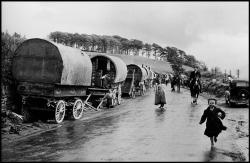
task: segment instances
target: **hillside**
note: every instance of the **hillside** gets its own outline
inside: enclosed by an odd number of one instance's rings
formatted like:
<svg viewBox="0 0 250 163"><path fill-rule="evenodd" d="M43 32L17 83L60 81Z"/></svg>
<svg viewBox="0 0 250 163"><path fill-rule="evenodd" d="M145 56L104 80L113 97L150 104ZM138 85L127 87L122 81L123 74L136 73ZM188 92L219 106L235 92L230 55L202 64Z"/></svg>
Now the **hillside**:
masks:
<svg viewBox="0 0 250 163"><path fill-rule="evenodd" d="M169 62L161 61L148 58L139 56L124 55L112 54L105 53L89 52L84 52L87 54L91 56L92 55L102 54L106 54L111 56L115 56L121 58L127 65L129 64L146 65L151 67L153 71L157 72L158 73L172 73L173 71ZM187 66L183 66L183 68L187 71L191 71L192 69L192 68Z"/></svg>

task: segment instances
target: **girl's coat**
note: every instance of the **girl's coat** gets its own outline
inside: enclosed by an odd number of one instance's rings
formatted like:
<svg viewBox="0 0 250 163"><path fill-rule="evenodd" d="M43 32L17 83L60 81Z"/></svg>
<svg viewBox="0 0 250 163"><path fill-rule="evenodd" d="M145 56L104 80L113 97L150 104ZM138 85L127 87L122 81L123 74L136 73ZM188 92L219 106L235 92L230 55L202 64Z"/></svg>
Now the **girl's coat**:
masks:
<svg viewBox="0 0 250 163"><path fill-rule="evenodd" d="M200 123L201 124L207 120L206 123L206 128L204 134L209 137L215 136L216 138L222 130L224 126L223 125L220 119L224 119L225 117L225 112L219 108L215 107L214 108L213 110L210 110L210 105L204 112L201 118ZM220 112L222 114L220 118L218 117L218 113Z"/></svg>

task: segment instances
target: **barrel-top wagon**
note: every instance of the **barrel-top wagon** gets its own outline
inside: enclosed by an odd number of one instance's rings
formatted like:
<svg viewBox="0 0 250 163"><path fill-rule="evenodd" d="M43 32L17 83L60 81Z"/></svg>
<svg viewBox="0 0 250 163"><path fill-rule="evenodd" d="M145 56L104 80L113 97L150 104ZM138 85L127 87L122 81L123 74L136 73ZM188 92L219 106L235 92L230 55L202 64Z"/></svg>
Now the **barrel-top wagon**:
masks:
<svg viewBox="0 0 250 163"><path fill-rule="evenodd" d="M127 67L128 70L126 79L122 87L122 93L124 94L128 94L130 97L135 98L135 93L138 92L142 95L144 94L146 90L145 85L145 83L144 83L147 77L147 73L145 69L142 67L136 64L131 64L127 65Z"/></svg>
<svg viewBox="0 0 250 163"><path fill-rule="evenodd" d="M54 43L43 39L34 38L25 41L16 49L13 60L13 66L12 70L13 76L17 84L17 92L22 96L22 113L26 119L32 118L31 111L38 110L48 111L48 115L52 115L57 123L61 123L65 117L65 113L70 115L75 119L81 118L85 105L91 95L87 95L87 88L91 86L92 64L88 55L84 54L81 50Z"/></svg>
<svg viewBox="0 0 250 163"><path fill-rule="evenodd" d="M121 104L121 87L126 78L127 74L127 69L126 65L120 58L113 56L106 55L101 53L97 53L85 52L90 55L92 64L92 79L91 88L88 89L88 94L92 94L92 98L99 98L100 103L99 103L97 107L101 106L102 103L104 99L107 99L107 105L108 107L117 105Z"/></svg>

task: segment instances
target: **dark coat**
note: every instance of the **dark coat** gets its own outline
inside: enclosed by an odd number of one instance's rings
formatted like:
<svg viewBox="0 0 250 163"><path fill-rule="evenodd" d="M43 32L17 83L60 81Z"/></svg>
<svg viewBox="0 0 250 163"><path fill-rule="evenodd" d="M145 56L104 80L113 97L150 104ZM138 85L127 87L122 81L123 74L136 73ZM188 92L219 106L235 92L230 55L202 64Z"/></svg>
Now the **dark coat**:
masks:
<svg viewBox="0 0 250 163"><path fill-rule="evenodd" d="M209 137L215 136L217 137L222 130L224 126L223 125L219 117L218 118L218 113L221 112L222 116L221 115L221 119L224 119L225 117L225 112L219 108L215 107L214 108L211 112L210 107L208 107L204 112L201 118L200 123L201 124L207 120L206 123L206 128L204 134Z"/></svg>
<svg viewBox="0 0 250 163"><path fill-rule="evenodd" d="M161 85L158 85L156 89L155 96L155 105L162 104L166 104L166 100L165 93Z"/></svg>
<svg viewBox="0 0 250 163"><path fill-rule="evenodd" d="M195 80L193 79L198 78L198 83L200 87L200 91L202 87L201 86L201 82L200 81L201 75L199 71L194 72L196 71L192 71L190 75L190 76L189 80L190 84L189 83L190 91L195 83Z"/></svg>
<svg viewBox="0 0 250 163"><path fill-rule="evenodd" d="M190 81L191 81L196 78L201 78L201 75L199 71L194 72L196 71L192 71L190 74Z"/></svg>

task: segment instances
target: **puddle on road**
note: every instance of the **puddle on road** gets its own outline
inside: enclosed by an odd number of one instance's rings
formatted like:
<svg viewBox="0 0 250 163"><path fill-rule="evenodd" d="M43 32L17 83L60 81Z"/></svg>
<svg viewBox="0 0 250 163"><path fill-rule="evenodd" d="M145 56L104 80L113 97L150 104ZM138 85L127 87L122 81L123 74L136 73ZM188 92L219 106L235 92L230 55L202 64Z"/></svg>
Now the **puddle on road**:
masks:
<svg viewBox="0 0 250 163"><path fill-rule="evenodd" d="M207 137L203 135L205 125L198 125L201 116L207 105L207 101L200 97L198 101L198 105L192 106L190 103L191 97L183 91L182 93L166 92L167 102L164 111L159 110L154 104L154 94L148 95L134 99L127 100L125 104L120 105L117 109L110 110L100 113L98 117L68 123L55 130L47 132L13 144L5 150L5 160L18 161L72 161L202 161L205 154L206 160L214 160L216 154L237 156L238 155L227 151L210 151L207 147L210 143Z"/></svg>

